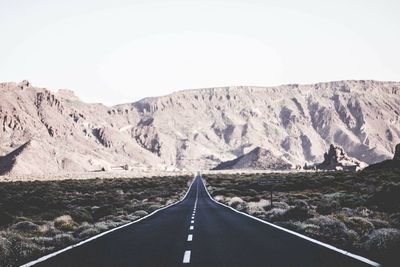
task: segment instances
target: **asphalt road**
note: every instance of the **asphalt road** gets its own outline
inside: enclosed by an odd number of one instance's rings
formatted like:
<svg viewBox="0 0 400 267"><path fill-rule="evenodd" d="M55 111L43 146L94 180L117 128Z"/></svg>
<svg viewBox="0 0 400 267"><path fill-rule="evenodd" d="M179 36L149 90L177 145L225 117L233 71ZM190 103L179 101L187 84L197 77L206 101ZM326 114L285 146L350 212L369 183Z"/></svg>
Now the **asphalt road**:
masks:
<svg viewBox="0 0 400 267"><path fill-rule="evenodd" d="M39 266L75 267L84 266L144 266L148 267L175 266L317 266L372 266L363 262L268 225L238 213L213 201L208 195L200 177L196 177L185 199L179 203L166 209L160 211L137 223L127 226L57 255L34 265Z"/></svg>

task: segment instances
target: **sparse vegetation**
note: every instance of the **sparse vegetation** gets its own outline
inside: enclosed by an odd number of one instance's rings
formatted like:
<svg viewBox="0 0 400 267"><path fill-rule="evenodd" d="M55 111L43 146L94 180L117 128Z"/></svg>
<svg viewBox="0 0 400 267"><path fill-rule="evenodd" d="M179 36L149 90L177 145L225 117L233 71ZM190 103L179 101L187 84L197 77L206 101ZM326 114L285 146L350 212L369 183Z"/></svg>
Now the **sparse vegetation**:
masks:
<svg viewBox="0 0 400 267"><path fill-rule="evenodd" d="M376 171L355 173L345 172L288 173L258 174L215 174L205 175L207 186L212 196L217 200L249 214L341 248L377 261L385 266L396 266L400 260L400 172L392 171ZM273 206L270 202L270 191L273 187Z"/></svg>
<svg viewBox="0 0 400 267"><path fill-rule="evenodd" d="M14 182L0 183L0 267L18 266L28 261L88 238L104 231L111 229L142 217L161 207L177 201L181 198L186 191L191 177L179 177L146 178L128 179L100 179L78 180L48 181Z"/></svg>

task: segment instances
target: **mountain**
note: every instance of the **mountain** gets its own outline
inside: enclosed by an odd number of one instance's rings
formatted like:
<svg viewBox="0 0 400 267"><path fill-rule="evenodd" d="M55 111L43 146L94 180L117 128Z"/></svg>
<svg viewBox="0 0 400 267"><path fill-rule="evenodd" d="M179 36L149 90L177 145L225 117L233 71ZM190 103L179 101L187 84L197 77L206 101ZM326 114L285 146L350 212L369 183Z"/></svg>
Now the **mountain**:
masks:
<svg viewBox="0 0 400 267"><path fill-rule="evenodd" d="M395 153L394 154L393 159L384 160L384 161L368 166L365 170L367 171L372 170L400 170L400 144L397 144L395 149Z"/></svg>
<svg viewBox="0 0 400 267"><path fill-rule="evenodd" d="M139 145L131 135L130 125L137 124L140 120L139 115L135 109L127 110L118 110L99 104L87 104L80 101L72 92L64 90L54 93L46 89L32 87L29 82L25 81L19 84L13 83L0 83L0 153L4 155L0 159L0 174L41 174L67 172L100 170L127 164L135 168L147 169L151 167L166 168L159 157Z"/></svg>
<svg viewBox="0 0 400 267"><path fill-rule="evenodd" d="M90 171L128 165L132 169L184 169L193 170L214 168L222 162L233 160L259 147L293 165L302 165L306 162L323 161L322 156L331 143L343 147L350 156L370 164L391 158L395 144L400 143L400 82L354 81L342 81L304 85L293 84L274 87L226 87L179 91L166 96L147 98L136 102L108 107L101 104L85 104L69 90L52 91L32 86L28 81L18 83L0 83L0 156L0 166L8 165L0 173L33 173L70 172L76 170ZM31 159L30 154L38 155L37 159ZM15 151L28 142L20 151Z"/></svg>
<svg viewBox="0 0 400 267"><path fill-rule="evenodd" d="M230 161L222 162L215 167L214 170L242 169L261 170L269 170L267 169L279 170L292 169L294 166L283 157L275 156L271 151L257 147L248 153L241 156L235 159Z"/></svg>
<svg viewBox="0 0 400 267"><path fill-rule="evenodd" d="M333 145L331 144L328 152L324 154L324 161L321 163L316 165L316 169L325 170L344 170L357 171L363 169L368 166L367 164L358 160L347 155L342 147Z"/></svg>

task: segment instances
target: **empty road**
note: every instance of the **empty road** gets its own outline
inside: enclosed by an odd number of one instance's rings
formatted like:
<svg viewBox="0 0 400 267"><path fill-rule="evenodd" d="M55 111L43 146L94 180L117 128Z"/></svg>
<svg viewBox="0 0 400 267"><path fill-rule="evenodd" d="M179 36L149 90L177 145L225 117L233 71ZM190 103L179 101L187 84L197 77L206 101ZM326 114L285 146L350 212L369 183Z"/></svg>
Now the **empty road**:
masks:
<svg viewBox="0 0 400 267"><path fill-rule="evenodd" d="M151 267L174 266L316 266L371 266L371 265L343 254L243 215L214 202L209 196L200 177L196 177L186 197L180 203L160 211L140 221L105 235L59 254L46 260L37 263L33 266L77 267L82 266L142 266Z"/></svg>

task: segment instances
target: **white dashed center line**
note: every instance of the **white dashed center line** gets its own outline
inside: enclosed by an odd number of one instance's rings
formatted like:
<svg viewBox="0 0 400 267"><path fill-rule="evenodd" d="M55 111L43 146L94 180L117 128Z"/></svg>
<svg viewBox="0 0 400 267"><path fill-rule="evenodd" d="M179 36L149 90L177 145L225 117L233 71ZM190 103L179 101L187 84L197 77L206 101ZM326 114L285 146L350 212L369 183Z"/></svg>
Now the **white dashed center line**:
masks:
<svg viewBox="0 0 400 267"><path fill-rule="evenodd" d="M198 198L198 185L197 183L196 192L196 199L194 204L193 211L191 218L190 224L195 224L194 223L195 215L197 206ZM183 263L190 263L191 253L191 251L189 250L187 250L184 252ZM188 242L191 242L193 239L193 234L188 234L187 239ZM189 229L190 230L194 230L194 227L195 226L191 225Z"/></svg>
<svg viewBox="0 0 400 267"><path fill-rule="evenodd" d="M183 263L190 263L191 252L192 251L188 250L186 251L185 251L183 259Z"/></svg>
<svg viewBox="0 0 400 267"><path fill-rule="evenodd" d="M187 241L192 241L193 239L193 235L191 234L189 234L187 238Z"/></svg>

